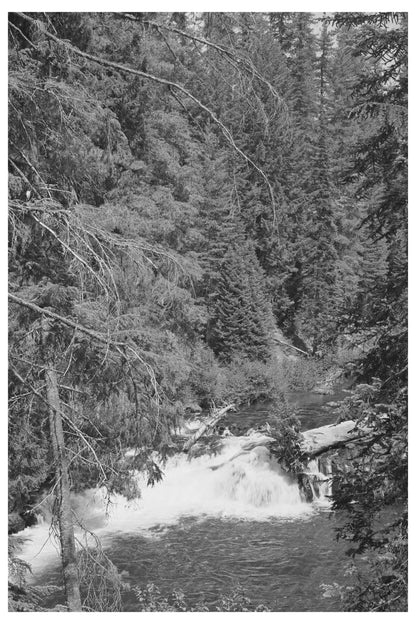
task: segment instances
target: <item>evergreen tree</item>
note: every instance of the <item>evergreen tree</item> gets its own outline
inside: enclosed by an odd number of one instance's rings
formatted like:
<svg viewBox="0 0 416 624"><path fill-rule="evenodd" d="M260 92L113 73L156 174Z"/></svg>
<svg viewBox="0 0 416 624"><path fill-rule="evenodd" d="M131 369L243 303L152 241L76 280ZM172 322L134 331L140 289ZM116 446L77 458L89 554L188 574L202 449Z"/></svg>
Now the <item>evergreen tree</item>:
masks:
<svg viewBox="0 0 416 624"><path fill-rule="evenodd" d="M321 345L327 335L335 335L337 311L336 290L336 271L338 258L335 242L337 234L335 222L335 200L336 194L332 176L330 145L327 128L329 124L330 110L330 99L328 75L330 48L330 39L326 24L323 24L320 41L319 76L319 113L318 126L313 141L313 154L310 158L310 166L311 178L308 191L308 204L305 217L305 232L303 242L302 300L299 306L296 322L301 335L308 337L314 351Z"/></svg>
<svg viewBox="0 0 416 624"><path fill-rule="evenodd" d="M356 144L356 171L360 171L362 183L357 187L361 197L366 199L368 207L365 219L370 244L379 256L381 239L385 249L380 248L385 263L377 268L384 273L384 279L375 279L374 260L367 265L373 276L366 270L359 287L358 300L362 302L352 310L349 322L354 329L370 339L368 351L360 362L361 379L367 384L360 387L350 404L349 419L353 415L359 422L371 424L376 434L376 442L368 446L346 474L341 475L338 492L335 498L335 508L349 511L349 520L339 530L339 535L351 542L351 553L367 552L370 563L368 572L350 592L346 606L350 610L396 611L407 609L407 289L406 260L407 225L406 221L407 169L406 130L407 89L407 16L394 14L340 14L335 17L336 22L355 30L355 53L367 59L356 85L360 114L369 121L369 130ZM388 512L394 507L398 514L392 519ZM396 21L397 28L389 28Z"/></svg>
<svg viewBox="0 0 416 624"><path fill-rule="evenodd" d="M316 53L316 40L312 30L312 15L305 13L297 13L286 24L287 36L291 38L291 47L286 49L287 62L290 78L287 98L289 106L291 130L291 140L286 146L283 154L282 183L286 198L282 228L284 242L282 248L283 265L279 266L280 298L286 303L278 315L279 321L290 335L296 335L296 316L302 301L305 249L305 238L307 234L307 226L311 211L309 197L314 188L314 181L312 173L312 159L315 152L314 146L316 134L316 120L318 116L318 103Z"/></svg>
<svg viewBox="0 0 416 624"><path fill-rule="evenodd" d="M208 340L214 351L227 361L237 354L252 360L266 360L270 354L270 337L273 325L271 308L265 294L265 288L264 277L258 263L252 243L245 239L242 231L242 227L235 217L230 219L231 228L227 228L232 237L227 250L222 260L219 268L220 274L217 290L214 294L211 314L210 329Z"/></svg>

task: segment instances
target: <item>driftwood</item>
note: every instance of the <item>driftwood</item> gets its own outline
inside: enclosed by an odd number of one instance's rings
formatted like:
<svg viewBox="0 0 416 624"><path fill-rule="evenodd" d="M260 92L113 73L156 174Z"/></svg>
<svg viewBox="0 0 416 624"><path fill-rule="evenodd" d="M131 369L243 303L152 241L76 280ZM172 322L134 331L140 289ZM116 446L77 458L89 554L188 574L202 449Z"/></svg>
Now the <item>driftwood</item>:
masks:
<svg viewBox="0 0 416 624"><path fill-rule="evenodd" d="M230 404L220 409L215 409L212 414L190 438L184 443L183 448L183 452L188 452L191 447L203 436L206 431L213 428L225 414L231 410L235 410L235 404Z"/></svg>
<svg viewBox="0 0 416 624"><path fill-rule="evenodd" d="M303 438L302 445L302 449L310 458L314 458L329 450L344 446L351 441L356 441L371 434L372 430L368 428L358 428L355 421L350 420L335 424L328 425L306 431L301 434Z"/></svg>
<svg viewBox="0 0 416 624"><path fill-rule="evenodd" d="M273 337L273 340L278 343L285 346L295 350L309 357L310 355L311 354L301 349L279 339L275 337Z"/></svg>

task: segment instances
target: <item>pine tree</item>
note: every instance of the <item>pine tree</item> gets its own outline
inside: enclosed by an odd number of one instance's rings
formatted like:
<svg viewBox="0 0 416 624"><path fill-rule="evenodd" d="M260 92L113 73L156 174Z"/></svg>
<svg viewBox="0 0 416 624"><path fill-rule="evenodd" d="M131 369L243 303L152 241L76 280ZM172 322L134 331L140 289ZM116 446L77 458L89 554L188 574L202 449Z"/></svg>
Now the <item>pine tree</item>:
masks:
<svg viewBox="0 0 416 624"><path fill-rule="evenodd" d="M225 360L229 360L235 355L242 355L252 360L266 360L270 354L270 337L273 325L271 308L266 296L264 277L257 260L252 243L245 239L241 225L235 217L230 219L228 230L232 237L227 250L220 264L219 271L220 275L217 289L213 294L208 342L215 352Z"/></svg>

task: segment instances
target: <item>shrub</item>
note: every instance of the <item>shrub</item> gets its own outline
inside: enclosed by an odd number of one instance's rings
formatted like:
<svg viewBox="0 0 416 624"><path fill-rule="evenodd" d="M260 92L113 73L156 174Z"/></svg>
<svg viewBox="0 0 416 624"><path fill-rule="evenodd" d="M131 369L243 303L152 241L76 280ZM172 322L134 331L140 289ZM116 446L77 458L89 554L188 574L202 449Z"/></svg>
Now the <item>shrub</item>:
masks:
<svg viewBox="0 0 416 624"><path fill-rule="evenodd" d="M214 605L208 605L204 602L199 602L191 604L189 600L182 591L175 590L167 596L163 596L160 589L154 583L149 583L144 588L136 587L133 590L137 598L140 607L139 611L156 612L205 612L209 611L226 612L249 612L270 611L267 607L261 604L257 605L253 603L251 599L246 596L243 589L239 586L233 589L230 594L220 595Z"/></svg>
<svg viewBox="0 0 416 624"><path fill-rule="evenodd" d="M276 418L271 428L271 434L275 440L271 446L271 451L279 460L280 465L288 472L296 473L303 472L307 458L301 447L300 422L293 411L292 413L285 417L280 419Z"/></svg>
<svg viewBox="0 0 416 624"><path fill-rule="evenodd" d="M310 358L298 358L296 359L285 359L279 361L279 371L280 375L285 382L287 391L307 391L312 389L324 376L330 365L326 360L318 360Z"/></svg>
<svg viewBox="0 0 416 624"><path fill-rule="evenodd" d="M207 346L199 342L196 346L191 355L191 370L188 381L189 387L191 394L191 399L195 398L200 405L204 407L208 407L211 400L217 398L218 392L218 386L220 371L219 365L212 350Z"/></svg>
<svg viewBox="0 0 416 624"><path fill-rule="evenodd" d="M250 404L262 400L272 400L278 397L279 389L279 383L273 366L270 362L252 361L240 356L234 358L229 364L220 368L219 384L217 390L219 399L240 404Z"/></svg>

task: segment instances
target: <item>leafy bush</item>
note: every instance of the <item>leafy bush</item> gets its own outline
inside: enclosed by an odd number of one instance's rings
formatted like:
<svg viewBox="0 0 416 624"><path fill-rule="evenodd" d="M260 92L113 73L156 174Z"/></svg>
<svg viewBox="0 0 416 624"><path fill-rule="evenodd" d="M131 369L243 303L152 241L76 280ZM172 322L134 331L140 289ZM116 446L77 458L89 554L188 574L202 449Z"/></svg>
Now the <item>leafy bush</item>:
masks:
<svg viewBox="0 0 416 624"><path fill-rule="evenodd" d="M280 419L276 418L271 429L271 434L275 439L271 446L271 452L279 458L279 463L286 471L295 473L302 472L305 468L305 464L307 457L303 451L301 446L300 421L296 418L296 413L292 408L292 413Z"/></svg>
<svg viewBox="0 0 416 624"><path fill-rule="evenodd" d="M249 612L270 611L267 607L261 604L256 605L244 594L244 590L238 586L229 594L224 595L220 595L215 605L208 605L204 602L191 603L183 592L176 590L167 596L162 595L161 591L154 583L149 583L144 588L136 587L133 590L137 598L140 607L137 611L158 612L205 612L209 611L226 612Z"/></svg>
<svg viewBox="0 0 416 624"><path fill-rule="evenodd" d="M212 401L219 402L231 402L242 405L248 405L260 401L282 401L282 397L288 392L310 390L324 375L329 366L328 362L299 358L295 360L272 358L266 362L258 360L252 360L240 355L235 355L229 363L219 363L211 349L201 344L196 346L191 357L191 369L188 381L188 400L195 400L204 407L208 407Z"/></svg>
<svg viewBox="0 0 416 624"><path fill-rule="evenodd" d="M163 596L159 588L151 582L143 588L137 587L133 589L138 601L138 611L155 612L166 612L171 611L178 612L182 612L190 610L187 606L183 592L175 591L167 596ZM200 610L208 611L206 608Z"/></svg>
<svg viewBox="0 0 416 624"><path fill-rule="evenodd" d="M312 389L316 384L324 378L326 373L330 367L330 363L326 360L320 360L309 358L299 358L295 359L286 359L279 361L278 371L285 382L287 391L307 391Z"/></svg>
<svg viewBox="0 0 416 624"><path fill-rule="evenodd" d="M217 391L220 399L241 404L250 404L260 400L271 400L277 397L279 390L279 385L272 364L259 361L252 361L240 356L233 358L229 365L221 367Z"/></svg>
<svg viewBox="0 0 416 624"><path fill-rule="evenodd" d="M218 386L220 371L219 365L212 350L207 346L202 343L197 343L194 348L191 354L191 369L188 381L191 394L191 400L195 397L199 404L204 407L209 407L210 401L218 397Z"/></svg>
<svg viewBox="0 0 416 624"><path fill-rule="evenodd" d="M351 543L347 553L353 556L364 554L368 562L364 569L359 570L355 584L346 599L346 609L353 611L371 610L376 611L398 611L407 609L407 455L407 388L402 388L396 392L385 393L386 384L374 379L372 384L360 384L340 408L340 416L354 418L360 425L372 427L373 433L371 437L340 470L334 492L334 508L348 513L347 522L337 530L337 535Z"/></svg>
<svg viewBox="0 0 416 624"><path fill-rule="evenodd" d="M24 612L45 611L46 609L41 606L44 601L49 595L54 593L58 588L54 586L32 587L27 582L27 576L31 571L30 565L18 557L18 553L24 542L24 539L14 536L10 536L8 543L8 612ZM67 610L58 605L52 611Z"/></svg>

